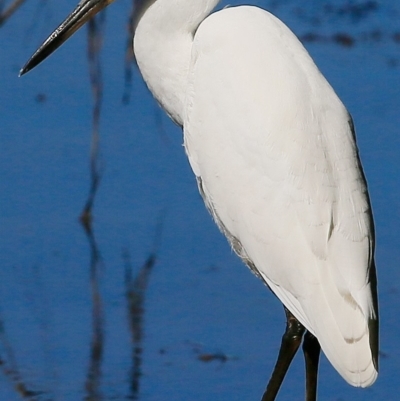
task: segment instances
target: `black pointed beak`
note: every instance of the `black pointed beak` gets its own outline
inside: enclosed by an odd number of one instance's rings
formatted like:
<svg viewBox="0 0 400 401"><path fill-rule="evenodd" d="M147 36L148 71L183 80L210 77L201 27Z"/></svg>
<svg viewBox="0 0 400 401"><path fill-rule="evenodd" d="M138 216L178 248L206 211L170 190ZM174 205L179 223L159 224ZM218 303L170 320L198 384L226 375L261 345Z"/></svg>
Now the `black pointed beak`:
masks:
<svg viewBox="0 0 400 401"><path fill-rule="evenodd" d="M91 18L114 1L115 0L81 0L74 10L44 42L36 51L21 70L19 76L23 75L35 67L50 55L59 47L73 34Z"/></svg>

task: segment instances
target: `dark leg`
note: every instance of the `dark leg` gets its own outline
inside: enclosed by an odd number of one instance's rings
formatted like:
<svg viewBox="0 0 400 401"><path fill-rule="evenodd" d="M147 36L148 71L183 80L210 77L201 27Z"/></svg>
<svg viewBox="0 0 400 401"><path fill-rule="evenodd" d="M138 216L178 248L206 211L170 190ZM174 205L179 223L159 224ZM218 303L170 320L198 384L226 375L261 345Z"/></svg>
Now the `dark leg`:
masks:
<svg viewBox="0 0 400 401"><path fill-rule="evenodd" d="M305 330L304 326L285 308L287 323L285 332L282 338L281 346L276 364L271 377L261 401L274 401L281 385L292 360L298 349L302 339L303 334Z"/></svg>
<svg viewBox="0 0 400 401"><path fill-rule="evenodd" d="M305 361L306 371L306 401L316 401L317 391L317 385L318 367L320 351L320 345L317 338L314 335L307 331L304 337L303 345L303 349Z"/></svg>

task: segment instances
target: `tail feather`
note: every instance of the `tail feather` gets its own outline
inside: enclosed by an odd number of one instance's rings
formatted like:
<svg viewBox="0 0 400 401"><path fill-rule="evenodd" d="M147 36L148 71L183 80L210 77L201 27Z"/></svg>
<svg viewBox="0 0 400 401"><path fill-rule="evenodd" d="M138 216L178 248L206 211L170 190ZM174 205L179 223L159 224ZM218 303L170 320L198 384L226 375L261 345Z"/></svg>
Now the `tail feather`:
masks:
<svg viewBox="0 0 400 401"><path fill-rule="evenodd" d="M322 283L314 286L309 290L315 292L303 298L297 298L280 286L275 285L262 274L265 281L283 303L309 331L317 337L323 351L333 366L338 372L350 385L358 387L368 387L374 383L378 374L378 319L376 303L374 316L365 316L362 310L351 297L346 297L339 293L329 277L321 277Z"/></svg>
<svg viewBox="0 0 400 401"><path fill-rule="evenodd" d="M339 292L329 273L329 269L320 269L320 285L316 286L315 295L307 299L303 306L305 314L314 333L318 339L325 354L335 368L349 384L358 387L367 387L373 384L377 377L378 372L377 363L377 333L378 327L377 310L364 311L355 299L360 296L353 297L351 293L344 294ZM365 293L360 297L373 297L369 285L360 290ZM311 302L312 299L318 299L318 302Z"/></svg>

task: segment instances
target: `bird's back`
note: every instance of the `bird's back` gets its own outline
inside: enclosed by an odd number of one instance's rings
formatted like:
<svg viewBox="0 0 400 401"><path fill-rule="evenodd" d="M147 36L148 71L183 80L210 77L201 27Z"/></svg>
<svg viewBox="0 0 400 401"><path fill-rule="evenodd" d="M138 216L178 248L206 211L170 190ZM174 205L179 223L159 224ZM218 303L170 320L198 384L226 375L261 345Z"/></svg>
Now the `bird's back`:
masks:
<svg viewBox="0 0 400 401"><path fill-rule="evenodd" d="M374 247L373 226L366 185L359 160L350 116L330 86L322 76L301 44L284 24L267 12L254 7L239 7L225 9L210 16L201 24L195 35L185 103L184 130L186 151L206 203L220 228L228 237L235 250L264 280L285 305L318 339L327 357L343 377L352 385L367 386L373 383L377 375L378 321L375 270L373 258Z"/></svg>

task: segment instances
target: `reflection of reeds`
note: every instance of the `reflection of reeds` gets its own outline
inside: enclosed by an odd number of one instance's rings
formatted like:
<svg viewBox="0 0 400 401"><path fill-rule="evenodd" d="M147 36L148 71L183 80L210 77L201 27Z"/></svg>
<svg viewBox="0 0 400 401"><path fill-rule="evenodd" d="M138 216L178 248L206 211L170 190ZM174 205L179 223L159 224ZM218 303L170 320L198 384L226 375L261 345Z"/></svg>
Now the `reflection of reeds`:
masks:
<svg viewBox="0 0 400 401"><path fill-rule="evenodd" d="M36 391L30 390L28 386L23 379L18 369L14 354L14 351L8 339L5 329L4 324L0 316L0 345L1 349L0 362L0 366L3 372L4 376L8 378L12 383L15 390L23 400L32 401L38 400L38 396L45 393Z"/></svg>
<svg viewBox="0 0 400 401"><path fill-rule="evenodd" d="M4 24L14 13L25 1L26 0L15 0L10 3L6 8L4 5L4 0L0 0L0 26Z"/></svg>
<svg viewBox="0 0 400 401"><path fill-rule="evenodd" d="M88 22L88 56L90 81L94 99L90 159L91 184L87 200L81 215L81 221L85 229L90 246L91 251L90 272L90 281L92 301L92 334L90 359L85 386L86 392L85 400L92 401L96 401L101 400L100 388L102 373L101 369L104 345L104 316L99 281L99 268L101 264L101 259L92 228L92 210L96 193L98 188L101 176L101 168L99 159L100 139L100 132L99 134L102 99L103 95L103 84L100 58L100 54L102 46L105 24L105 13L104 11Z"/></svg>
<svg viewBox="0 0 400 401"><path fill-rule="evenodd" d="M130 387L130 393L126 398L135 400L139 398L140 380L141 376L142 354L143 348L142 344L143 338L143 328L144 304L145 296L149 281L150 274L157 260L157 254L161 239L163 219L162 215L157 225L155 239L152 251L134 279L132 276L132 267L129 252L125 249L122 255L125 266L125 291L128 312L129 326L131 334L132 348L132 364L131 371L129 375Z"/></svg>
<svg viewBox="0 0 400 401"><path fill-rule="evenodd" d="M129 381L130 383L130 393L127 398L135 400L138 399L140 384L142 357L143 318L144 310L143 306L144 302L144 297L150 274L156 260L156 255L151 253L137 275L135 279L132 278L132 267L130 261L129 253L125 250L122 255L125 261L125 279L126 295L129 319L129 326L132 338L132 364Z"/></svg>
<svg viewBox="0 0 400 401"><path fill-rule="evenodd" d="M85 385L86 393L85 400L90 401L98 401L102 399L100 388L102 373L101 369L103 356L104 342L104 314L102 305L102 301L99 282L99 270L102 260L99 252L91 225L84 225L85 231L89 242L91 255L90 260L90 282L92 302L92 337L90 349L90 358Z"/></svg>
<svg viewBox="0 0 400 401"><path fill-rule="evenodd" d="M125 86L124 93L122 99L123 104L128 104L130 100L130 93L132 85L132 70L135 58L133 50L134 23L135 19L135 12L136 8L135 5L136 0L132 0L132 6L127 23L127 37L125 49L125 56L124 75L125 79L124 86Z"/></svg>
<svg viewBox="0 0 400 401"><path fill-rule="evenodd" d="M100 136L99 132L101 109L103 94L103 83L100 59L100 55L103 39L105 24L105 12L103 11L93 18L88 23L88 56L90 81L94 99L92 137L91 141L90 162L91 184L87 200L81 215L81 220L84 225L90 225L92 218L92 209L95 197L99 184L101 176L101 169L99 157L100 143Z"/></svg>

